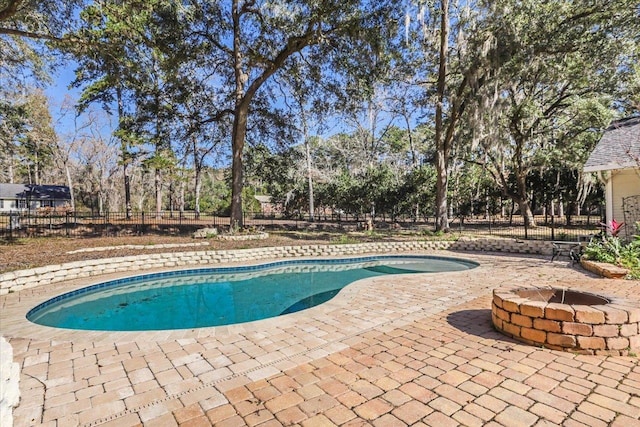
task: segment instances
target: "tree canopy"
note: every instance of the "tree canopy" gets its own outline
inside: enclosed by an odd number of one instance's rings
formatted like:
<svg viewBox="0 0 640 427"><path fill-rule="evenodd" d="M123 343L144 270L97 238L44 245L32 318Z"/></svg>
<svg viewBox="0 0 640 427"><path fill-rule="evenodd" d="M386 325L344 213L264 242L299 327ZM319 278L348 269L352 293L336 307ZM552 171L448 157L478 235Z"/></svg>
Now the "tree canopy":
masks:
<svg viewBox="0 0 640 427"><path fill-rule="evenodd" d="M179 201L180 209L216 206L229 212L233 224L242 225L244 188L270 195L291 212L336 210L344 212L435 216L437 229L447 230L453 215L494 212L511 200L529 225L535 226L534 212L560 204L572 213L580 208L597 186L580 168L610 119L639 113L640 8L632 0L604 0L596 2L534 1L399 1L231 0L218 2L165 0L41 2L26 0L0 1L0 69L3 81L0 104L0 140L6 180L38 180L43 169L60 167L53 159L64 159L68 183L94 174L78 140L108 145L111 159L103 163L120 166L95 181L94 196L80 198L131 210L152 208L159 214ZM47 105L36 87L67 57L76 68L75 86L81 89L76 125L86 133L72 141L60 141L52 117L36 110ZM95 131L95 120L82 117L100 107L111 117L110 136ZM104 197L104 186L120 189L110 202ZM211 203L213 193L226 203Z"/></svg>

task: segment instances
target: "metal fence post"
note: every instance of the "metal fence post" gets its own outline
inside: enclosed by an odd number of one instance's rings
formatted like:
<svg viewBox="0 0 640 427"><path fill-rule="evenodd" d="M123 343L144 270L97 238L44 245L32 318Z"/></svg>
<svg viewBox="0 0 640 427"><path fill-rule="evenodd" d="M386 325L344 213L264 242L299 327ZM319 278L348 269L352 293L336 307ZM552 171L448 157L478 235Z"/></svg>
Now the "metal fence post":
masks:
<svg viewBox="0 0 640 427"><path fill-rule="evenodd" d="M552 241L555 240L555 226L554 215L551 215L551 239Z"/></svg>
<svg viewBox="0 0 640 427"><path fill-rule="evenodd" d="M69 237L69 211L65 212L65 234L68 238Z"/></svg>

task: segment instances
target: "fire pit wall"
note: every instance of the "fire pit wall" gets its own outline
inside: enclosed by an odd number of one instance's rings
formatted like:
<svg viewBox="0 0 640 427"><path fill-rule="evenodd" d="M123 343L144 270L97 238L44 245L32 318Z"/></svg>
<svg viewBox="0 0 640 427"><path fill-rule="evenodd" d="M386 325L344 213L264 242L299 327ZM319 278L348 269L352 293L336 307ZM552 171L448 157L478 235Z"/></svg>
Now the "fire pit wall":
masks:
<svg viewBox="0 0 640 427"><path fill-rule="evenodd" d="M567 290L546 288L508 289L493 290L492 319L494 327L506 335L525 343L552 349L594 355L627 355L640 354L640 308L636 302L617 298L608 298L587 293Z"/></svg>

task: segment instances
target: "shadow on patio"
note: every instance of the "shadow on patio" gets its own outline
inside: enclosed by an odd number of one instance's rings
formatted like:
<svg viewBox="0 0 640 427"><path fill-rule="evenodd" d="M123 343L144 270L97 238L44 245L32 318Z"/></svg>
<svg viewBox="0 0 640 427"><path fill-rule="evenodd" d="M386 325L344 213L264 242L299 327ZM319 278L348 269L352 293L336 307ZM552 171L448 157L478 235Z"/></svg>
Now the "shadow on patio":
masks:
<svg viewBox="0 0 640 427"><path fill-rule="evenodd" d="M450 325L463 332L483 338L517 344L518 342L507 337L494 329L491 320L491 309L475 309L473 310L463 310L451 313L447 316L446 320Z"/></svg>

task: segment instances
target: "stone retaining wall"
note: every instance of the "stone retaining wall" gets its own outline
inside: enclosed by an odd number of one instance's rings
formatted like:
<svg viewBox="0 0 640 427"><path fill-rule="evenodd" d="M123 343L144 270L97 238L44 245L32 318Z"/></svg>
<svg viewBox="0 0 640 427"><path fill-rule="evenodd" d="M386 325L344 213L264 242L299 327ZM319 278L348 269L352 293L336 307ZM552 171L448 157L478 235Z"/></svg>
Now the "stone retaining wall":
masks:
<svg viewBox="0 0 640 427"><path fill-rule="evenodd" d="M220 234L215 237L220 240L235 241L263 240L268 238L270 234L263 232L259 233L253 234Z"/></svg>
<svg viewBox="0 0 640 427"><path fill-rule="evenodd" d="M493 289L492 320L496 329L513 338L526 343L552 349L592 355L627 355L640 352L640 309L635 302L619 298L608 298L609 303L596 305L561 304L522 297L519 289ZM550 290L540 287L539 292L542 294Z"/></svg>
<svg viewBox="0 0 640 427"><path fill-rule="evenodd" d="M494 251L501 252L551 255L552 243L544 241L522 241L510 239L462 239L455 241L427 241L379 242L356 244L291 246L271 247L237 250L177 252L157 254L143 254L116 258L92 259L5 273L0 275L0 295L25 289L57 282L118 272L140 271L159 268L186 267L238 262L247 262L265 259L282 258L343 256L357 255L369 253L390 253L414 251L454 250L471 251Z"/></svg>

